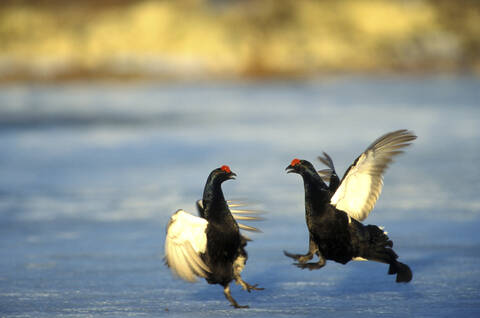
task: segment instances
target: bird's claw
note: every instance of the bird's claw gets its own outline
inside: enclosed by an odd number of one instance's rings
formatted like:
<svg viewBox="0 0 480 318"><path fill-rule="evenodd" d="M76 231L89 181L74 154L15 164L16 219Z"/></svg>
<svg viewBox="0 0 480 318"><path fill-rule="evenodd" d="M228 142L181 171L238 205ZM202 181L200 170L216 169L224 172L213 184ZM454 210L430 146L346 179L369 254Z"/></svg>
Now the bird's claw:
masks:
<svg viewBox="0 0 480 318"><path fill-rule="evenodd" d="M325 264L324 262L320 262L316 263L296 263L292 264L302 269L306 269L313 270L322 268Z"/></svg>
<svg viewBox="0 0 480 318"><path fill-rule="evenodd" d="M251 290L255 290L259 291L260 290L264 290L264 288L256 287L259 285L257 284L251 285L248 283L244 281L240 278L237 278L236 281L237 284L241 285L241 287L245 290L249 292L251 292Z"/></svg>
<svg viewBox="0 0 480 318"><path fill-rule="evenodd" d="M254 284L256 285L251 286L248 288L248 292L250 292L252 290L261 291L259 290L264 290L264 288L258 287L257 288L258 284Z"/></svg>
<svg viewBox="0 0 480 318"><path fill-rule="evenodd" d="M251 285L247 283L246 284L247 290L250 294L251 290L257 290L255 291L264 290L264 288L257 287L258 285L259 284Z"/></svg>
<svg viewBox="0 0 480 318"><path fill-rule="evenodd" d="M300 254L293 254L286 251L284 251L284 255L293 259L299 262L300 263L305 263L309 260L312 259L313 255L309 254L302 255Z"/></svg>

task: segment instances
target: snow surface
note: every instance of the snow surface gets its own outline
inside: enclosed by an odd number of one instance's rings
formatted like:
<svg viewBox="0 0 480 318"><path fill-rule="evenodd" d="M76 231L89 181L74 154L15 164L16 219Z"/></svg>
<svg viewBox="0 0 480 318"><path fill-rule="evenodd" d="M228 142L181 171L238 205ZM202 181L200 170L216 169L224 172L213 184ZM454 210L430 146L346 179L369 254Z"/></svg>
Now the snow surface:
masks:
<svg viewBox="0 0 480 318"><path fill-rule="evenodd" d="M480 80L473 78L351 78L297 82L205 83L107 85L77 83L65 85L0 86L0 317L312 317L377 317L480 317L480 195L480 107ZM306 252L308 236L304 219L303 186L299 176L285 174L285 168L294 157L310 160L320 169L316 156L327 150L341 174L356 156L373 140L384 133L405 127L416 132L419 138L387 171L383 193L366 222L385 226L402 261L412 268L415 277L410 284L396 284L383 264L353 261L346 266L330 262L319 271L299 270L281 251ZM167 220L179 207L194 213L209 171L227 163L239 177L223 185L226 198L249 199L253 207L267 211L266 220L252 225L261 227L263 233L250 235L254 240L248 244L249 260L242 276L249 284L257 283L266 290L249 293L232 284L232 294L241 305L248 304L250 309L234 310L225 299L221 287L200 283L190 284L174 278L163 263L163 247Z"/></svg>

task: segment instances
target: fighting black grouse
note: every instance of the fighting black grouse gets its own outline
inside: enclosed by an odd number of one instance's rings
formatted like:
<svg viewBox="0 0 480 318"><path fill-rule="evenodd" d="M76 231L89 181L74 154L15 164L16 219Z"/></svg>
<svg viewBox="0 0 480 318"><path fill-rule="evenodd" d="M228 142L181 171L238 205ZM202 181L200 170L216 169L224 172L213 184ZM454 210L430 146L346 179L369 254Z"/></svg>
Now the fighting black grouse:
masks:
<svg viewBox="0 0 480 318"><path fill-rule="evenodd" d="M294 254L284 251L285 255L296 260L295 265L303 269L318 269L324 266L327 260L332 260L344 264L352 260L369 260L389 264L388 274L396 274L396 282L409 282L412 278L412 272L407 265L397 261L398 256L392 249L393 243L381 227L373 225L365 225L361 223L369 214L375 205L383 186L383 173L394 156L403 152L401 149L409 145L416 137L413 133L407 130L399 130L385 134L375 140L354 162L347 170L341 181L337 176L331 159L325 152L323 157L319 157L320 161L328 166L328 169L317 172L312 164L305 160L294 159L286 169L288 173L296 173L301 175L304 181L306 221L309 232L309 249L307 254ZM315 253L318 257L318 262L307 262L313 258ZM329 187L324 181L329 181Z"/></svg>
<svg viewBox="0 0 480 318"><path fill-rule="evenodd" d="M249 239L239 232L239 228L254 231L259 231L255 228L237 223L228 204L224 197L221 186L224 181L235 178L236 174L231 171L229 167L225 165L212 171L207 180L203 194L203 199L197 201L197 206L199 217L190 214L182 210L177 210L172 216L167 226L167 233L165 243L165 261L175 275L189 282L195 282L197 277L205 278L209 284L220 284L224 289L224 294L234 308L248 308L248 306L240 306L231 295L229 284L233 281L241 285L244 290L250 291L263 289L243 281L240 275L246 263L248 257L245 248ZM235 216L239 219L255 220L255 216ZM246 210L236 210L241 214L250 211Z"/></svg>

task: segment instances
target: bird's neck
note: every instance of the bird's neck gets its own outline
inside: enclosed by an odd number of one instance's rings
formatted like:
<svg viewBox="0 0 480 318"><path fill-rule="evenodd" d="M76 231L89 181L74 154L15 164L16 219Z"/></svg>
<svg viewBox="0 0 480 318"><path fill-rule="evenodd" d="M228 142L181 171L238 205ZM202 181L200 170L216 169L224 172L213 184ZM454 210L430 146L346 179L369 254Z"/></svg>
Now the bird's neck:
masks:
<svg viewBox="0 0 480 318"><path fill-rule="evenodd" d="M221 187L221 183L215 182L211 182L206 184L203 195L203 202L205 214L205 218L210 221L211 220L220 220L224 218L230 214L228 206L223 194Z"/></svg>
<svg viewBox="0 0 480 318"><path fill-rule="evenodd" d="M322 207L326 204L328 204L329 200L330 194L327 187L323 181L319 176L304 175L303 177L305 194L305 207L307 216L313 216L322 214L326 210Z"/></svg>

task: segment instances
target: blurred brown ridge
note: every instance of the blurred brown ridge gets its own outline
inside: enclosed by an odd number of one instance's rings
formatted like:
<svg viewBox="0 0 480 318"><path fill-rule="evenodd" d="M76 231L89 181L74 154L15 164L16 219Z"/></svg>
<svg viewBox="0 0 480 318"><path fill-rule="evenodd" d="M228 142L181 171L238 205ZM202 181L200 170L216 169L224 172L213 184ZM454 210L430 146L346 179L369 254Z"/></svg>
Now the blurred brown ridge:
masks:
<svg viewBox="0 0 480 318"><path fill-rule="evenodd" d="M435 72L480 74L480 0L346 0L342 1L310 0L180 0L172 1L132 0L1 0L0 5L0 82L30 80L41 81L79 79L193 79L216 78L303 77L344 73L408 73L419 74Z"/></svg>

